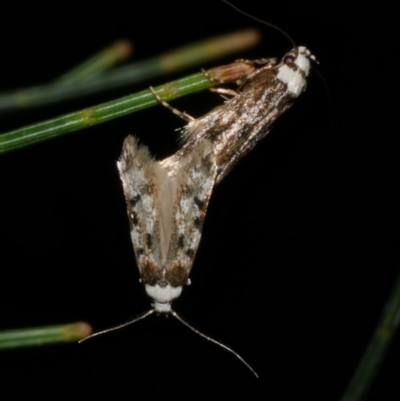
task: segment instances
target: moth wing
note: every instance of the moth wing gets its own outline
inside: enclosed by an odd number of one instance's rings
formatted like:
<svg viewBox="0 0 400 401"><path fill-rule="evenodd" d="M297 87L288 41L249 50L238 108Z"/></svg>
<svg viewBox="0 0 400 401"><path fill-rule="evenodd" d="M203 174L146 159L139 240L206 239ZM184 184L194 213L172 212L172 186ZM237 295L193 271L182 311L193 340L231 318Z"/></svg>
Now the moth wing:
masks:
<svg viewBox="0 0 400 401"><path fill-rule="evenodd" d="M177 286L186 284L199 244L204 220L212 190L215 182L217 170L213 148L211 141L207 140L203 140L182 160L176 172L175 180L176 186L176 194L173 213L173 225L167 260L167 266L166 279L173 286Z"/></svg>
<svg viewBox="0 0 400 401"><path fill-rule="evenodd" d="M123 149L120 159L117 164L122 182L127 205L127 211L130 224L131 237L138 266L143 282L147 284L154 285L158 280L161 274L160 235L159 228L161 193L160 195L161 182L168 178L164 170L160 166L150 155L147 147L143 146L139 146L137 140L132 136L128 136L123 143Z"/></svg>

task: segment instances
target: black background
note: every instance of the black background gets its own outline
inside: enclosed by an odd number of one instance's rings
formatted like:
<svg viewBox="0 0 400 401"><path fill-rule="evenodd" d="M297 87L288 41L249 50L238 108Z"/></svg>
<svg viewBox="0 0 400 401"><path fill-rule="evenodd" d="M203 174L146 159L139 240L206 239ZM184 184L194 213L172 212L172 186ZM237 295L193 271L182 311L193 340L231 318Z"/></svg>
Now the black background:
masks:
<svg viewBox="0 0 400 401"><path fill-rule="evenodd" d="M56 398L95 399L122 399L199 396L204 391L212 400L222 391L227 398L245 389L248 400L258 395L276 400L339 400L370 338L398 272L398 124L398 35L394 10L384 2L370 4L358 2L262 2L236 0L235 5L286 30L298 44L308 46L320 59L320 70L326 80L337 114L333 110L321 79L312 72L307 89L289 112L281 116L270 133L213 192L191 279L193 283L172 306L194 326L239 352L262 377L258 381L231 355L195 335L173 319L153 316L135 325L79 345L74 344L5 352L1 354L1 391ZM123 322L150 308L150 302L140 282L130 241L124 199L116 165L124 137L134 133L160 157L173 149L181 121L160 106L119 119L0 157L1 185L0 201L1 215L1 329L57 324L85 320L100 330ZM118 38L134 40L136 61L193 41L247 27L256 27L263 32L263 43L254 49L202 67L224 64L238 58L281 56L291 46L281 34L246 18L219 2L113 2L105 6L48 7L9 5L1 11L7 22L1 25L1 90L47 82ZM98 96L2 117L2 132L128 94L198 71L200 67ZM400 342L397 335L367 400L397 400L400 396L398 383ZM173 105L198 117L222 102L216 95L206 92L177 100Z"/></svg>

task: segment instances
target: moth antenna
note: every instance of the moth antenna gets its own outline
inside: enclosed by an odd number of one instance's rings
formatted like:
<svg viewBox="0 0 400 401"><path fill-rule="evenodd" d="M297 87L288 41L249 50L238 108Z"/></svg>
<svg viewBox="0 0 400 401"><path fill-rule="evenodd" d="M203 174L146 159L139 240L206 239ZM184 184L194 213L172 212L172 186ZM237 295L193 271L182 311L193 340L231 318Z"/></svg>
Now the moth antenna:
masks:
<svg viewBox="0 0 400 401"><path fill-rule="evenodd" d="M256 377L257 378L259 378L258 374L255 371L240 355L230 348L225 345L202 333L198 330L192 326L180 317L175 311L171 310L170 312L172 315L174 317L183 324L191 330L200 336L213 343L219 346L227 351L231 353L243 363Z"/></svg>
<svg viewBox="0 0 400 401"><path fill-rule="evenodd" d="M294 49L297 51L297 46L294 41L289 34L282 29L277 26L273 24L260 19L250 14L243 11L233 4L226 0L220 0L225 3L243 15L256 21L272 28L284 35L291 43Z"/></svg>
<svg viewBox="0 0 400 401"><path fill-rule="evenodd" d="M152 309L151 310L136 318L132 320L117 326L95 333L86 337L78 342L78 343L82 343L82 342L97 336L104 334L120 329L137 322L147 317L155 312L155 311L156 310Z"/></svg>
<svg viewBox="0 0 400 401"><path fill-rule="evenodd" d="M321 80L331 108L332 110L335 126L339 133L340 128L341 130L339 114L335 106L334 102L332 98L330 89L323 74L317 69L319 68L314 67L314 69L313 69Z"/></svg>

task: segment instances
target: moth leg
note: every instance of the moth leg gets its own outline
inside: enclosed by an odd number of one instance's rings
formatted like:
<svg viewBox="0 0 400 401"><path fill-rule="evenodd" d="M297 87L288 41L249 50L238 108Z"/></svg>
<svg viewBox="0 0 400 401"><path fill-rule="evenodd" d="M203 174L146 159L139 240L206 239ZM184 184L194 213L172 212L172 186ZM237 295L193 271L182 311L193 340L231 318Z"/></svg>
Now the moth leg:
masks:
<svg viewBox="0 0 400 401"><path fill-rule="evenodd" d="M239 93L231 89L219 88L210 88L209 90L214 93L218 93L224 100L229 100L230 98L231 97L235 97Z"/></svg>
<svg viewBox="0 0 400 401"><path fill-rule="evenodd" d="M261 66L262 69L271 68L276 63L276 59L261 59L253 60L239 59L232 63L227 65L216 67L206 71L202 68L202 72L207 79L211 82L219 84L234 83L238 86L237 91L223 88L211 88L210 91L219 93L223 99L227 100L231 97L235 97L241 90L245 83L249 81L258 71L257 66Z"/></svg>
<svg viewBox="0 0 400 401"><path fill-rule="evenodd" d="M236 61L235 63L222 67L218 67L208 71L202 69L202 72L207 79L211 82L215 82L221 84L238 81L238 76L242 76L244 73L243 71L235 71L235 74L232 73L232 66L236 66ZM234 97L239 93L231 89L219 88L210 88L209 90L214 93L219 93L224 100L229 100L229 96ZM248 61L244 61L246 67L248 67L247 62ZM245 73L248 73L247 69Z"/></svg>
<svg viewBox="0 0 400 401"><path fill-rule="evenodd" d="M150 90L158 101L165 107L172 111L173 113L184 120L188 122L196 120L195 119L195 118L189 115L185 112L181 112L181 111L173 107L168 103L162 100L160 96L155 92L154 88L150 86L149 88Z"/></svg>
<svg viewBox="0 0 400 401"><path fill-rule="evenodd" d="M202 68L202 72L207 79L211 82L219 84L232 83L237 83L243 78L248 76L253 73L256 68L253 62L249 60L237 60L233 63L213 68L207 71Z"/></svg>
<svg viewBox="0 0 400 401"><path fill-rule="evenodd" d="M230 89L220 88L210 88L209 90L212 92L221 94L222 95L230 96L234 97L234 96L238 95L238 92L234 90Z"/></svg>

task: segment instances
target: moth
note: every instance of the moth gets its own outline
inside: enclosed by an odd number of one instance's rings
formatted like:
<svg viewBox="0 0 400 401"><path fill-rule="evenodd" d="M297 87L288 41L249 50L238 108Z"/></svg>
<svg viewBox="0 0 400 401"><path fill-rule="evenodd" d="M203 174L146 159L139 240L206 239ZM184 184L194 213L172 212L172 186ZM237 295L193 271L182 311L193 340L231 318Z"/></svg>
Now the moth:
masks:
<svg viewBox="0 0 400 401"><path fill-rule="evenodd" d="M204 218L216 177L217 167L212 143L206 139L198 143L177 162L170 166L170 158L158 162L151 157L147 148L139 145L134 137L129 136L124 141L122 154L118 166L127 203L127 210L130 223L131 237L140 274L147 293L154 301L153 307L157 313L167 313L171 311L171 301L179 296L183 286L187 284L193 261L199 245Z"/></svg>
<svg viewBox="0 0 400 401"><path fill-rule="evenodd" d="M200 118L191 120L183 130L184 145L174 155L161 161L156 161L150 157L147 148L138 146L136 138L130 136L124 141L122 154L118 166L125 194L134 250L142 281L149 296L153 299L155 312L166 313L171 312L171 302L180 295L183 287L187 283L200 240L202 226L213 187L222 180L237 162L247 153L268 133L272 123L288 108L305 87L312 54L303 46L288 52L279 64L269 62L246 77L239 92L224 104Z"/></svg>
<svg viewBox="0 0 400 401"><path fill-rule="evenodd" d="M262 139L268 134L272 125L276 119L292 106L293 102L306 88L306 79L310 70L310 60L317 60L306 47L299 46L286 53L278 64L276 58L261 59L253 61L237 60L237 64L245 63L250 67L247 73L236 80L239 86L237 92L227 91L223 89L213 90L222 94L232 94L232 98L199 119L190 119L182 134L183 145L165 164L166 169L174 169L181 159L192 152L194 147L203 140L211 141L213 147L217 169L216 183L220 182L231 170L236 163L244 156ZM205 74L212 77L216 75L212 69ZM218 76L224 68L218 67ZM231 65L225 67L225 70L232 69Z"/></svg>
<svg viewBox="0 0 400 401"><path fill-rule="evenodd" d="M151 310L132 321L96 334L120 328L144 318L153 313L169 313L198 334L219 345L235 355L258 377L255 371L234 351L190 326L172 310L171 304L181 293L183 288L189 281L190 273L199 244L204 220L213 187L222 180L239 160L267 135L274 121L287 110L306 87L306 79L310 70L310 60L316 59L307 48L299 46L289 51L279 62L274 58L251 61L240 60L230 65L207 71L206 75L212 79L226 77L237 82L239 88L235 91L220 88L216 91L232 98L200 118L195 119L174 109L159 98L160 102L188 121L182 132L182 146L175 154L159 162L152 158L147 148L139 145L136 137L128 136L124 141L121 157L117 164L126 200L131 238L140 275L146 291L153 301ZM236 71L233 75L229 71Z"/></svg>

